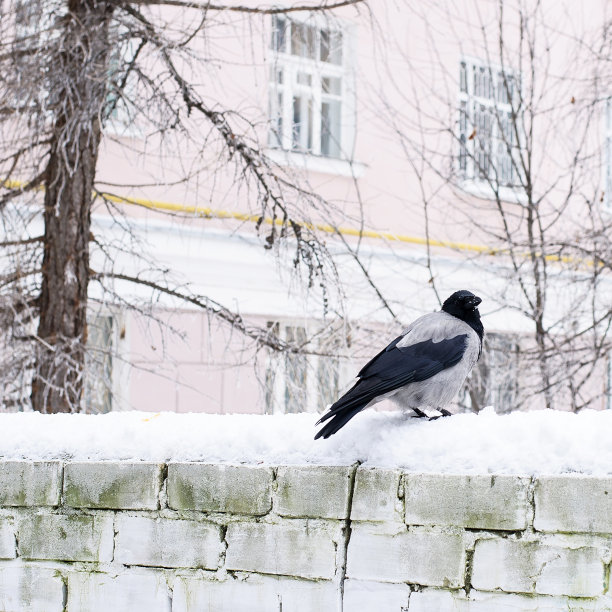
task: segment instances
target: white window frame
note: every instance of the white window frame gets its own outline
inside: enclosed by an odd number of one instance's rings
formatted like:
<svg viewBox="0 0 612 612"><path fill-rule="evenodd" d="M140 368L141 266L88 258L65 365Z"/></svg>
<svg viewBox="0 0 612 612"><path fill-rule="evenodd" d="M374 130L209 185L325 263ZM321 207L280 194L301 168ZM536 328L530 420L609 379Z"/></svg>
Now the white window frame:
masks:
<svg viewBox="0 0 612 612"><path fill-rule="evenodd" d="M491 198L499 196L505 200L520 200L525 197L517 171L516 154L520 147L520 133L516 135L514 123L511 116L520 81L518 76L506 68L471 57L463 56L459 62L459 77L457 119L457 153L455 159L456 174L459 178L459 186L464 190L480 197ZM503 76L513 84L509 100ZM481 137L484 130L490 132L486 138ZM512 149L508 153L508 141ZM505 138L502 132L505 126Z"/></svg>
<svg viewBox="0 0 612 612"><path fill-rule="evenodd" d="M353 57L351 29L349 25L312 17L305 19L282 17L286 22L283 50L276 48L278 43L275 38L277 17L273 17L269 69L269 115L270 121L269 148L273 154L276 150L283 153L270 156L276 161L290 163L318 171L326 171L342 174L349 174L336 162L351 160L355 134L354 72L349 65L349 58ZM322 104L327 101L340 103L339 132L338 153L327 155L322 151L321 134ZM293 138L294 94L310 96L312 103L312 128L310 143L303 137L299 147L294 146ZM315 28L315 59L291 55L291 29L295 23ZM342 35L341 54L341 63L337 64L319 60L321 31ZM322 84L324 78L340 79L341 84L339 93L324 92ZM298 162L297 157L315 158L332 164L327 170L324 164ZM351 168L351 174L360 174L362 167ZM310 76L310 85L304 82L303 76ZM282 70L282 84L277 77Z"/></svg>
<svg viewBox="0 0 612 612"><path fill-rule="evenodd" d="M285 353L270 353L266 367L264 397L264 410L266 414L280 414L306 412L323 412L327 406L339 397L342 382L344 378L346 361L339 355L335 357ZM268 320L267 326L282 340L291 343L297 343L313 336L318 326L312 322L299 321L287 319ZM324 389L321 385L322 378L331 374L328 380L331 384ZM303 387L299 386L300 382L295 376L304 376ZM292 396L293 391L298 394L297 398Z"/></svg>

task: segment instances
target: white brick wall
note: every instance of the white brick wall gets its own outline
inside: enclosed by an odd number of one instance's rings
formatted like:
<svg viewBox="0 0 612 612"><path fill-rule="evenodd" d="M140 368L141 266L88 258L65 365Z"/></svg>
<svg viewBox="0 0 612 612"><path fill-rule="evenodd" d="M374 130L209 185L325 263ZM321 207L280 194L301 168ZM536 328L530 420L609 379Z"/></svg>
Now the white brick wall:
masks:
<svg viewBox="0 0 612 612"><path fill-rule="evenodd" d="M118 516L115 523L116 538L114 559L121 564L157 567L218 569L221 555L224 550L221 538L220 526L199 521L139 516Z"/></svg>
<svg viewBox="0 0 612 612"><path fill-rule="evenodd" d="M502 590L508 592L591 597L603 595L605 574L605 552L590 546L575 548L545 545L536 540L521 540L499 539L476 541L473 563L472 584L475 588L487 591Z"/></svg>
<svg viewBox="0 0 612 612"><path fill-rule="evenodd" d="M329 579L334 577L336 565L336 544L339 534L324 524L314 521L292 520L276 524L258 523L233 523L229 525L226 537L228 547L225 562L227 569L259 572L270 574Z"/></svg>
<svg viewBox="0 0 612 612"><path fill-rule="evenodd" d="M436 586L458 587L463 586L465 563L465 546L461 535L442 533L433 531L405 532L394 535L379 534L374 526L361 526L354 527L349 546L347 575L352 578L363 579L372 579L383 582L402 582Z"/></svg>
<svg viewBox="0 0 612 612"><path fill-rule="evenodd" d="M347 466L237 466L176 463L167 466L142 462L18 462L0 462L0 610L8 612L237 612L378 612L490 612L520 610L612 610L609 582L612 556L612 480L580 476L530 478L518 476L412 474L396 469Z"/></svg>

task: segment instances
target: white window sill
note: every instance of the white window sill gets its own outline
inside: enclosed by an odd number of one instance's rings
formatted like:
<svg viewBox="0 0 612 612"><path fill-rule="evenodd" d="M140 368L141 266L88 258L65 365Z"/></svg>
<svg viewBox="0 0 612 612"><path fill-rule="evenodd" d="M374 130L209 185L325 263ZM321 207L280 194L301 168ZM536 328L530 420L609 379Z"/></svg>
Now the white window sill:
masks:
<svg viewBox="0 0 612 612"><path fill-rule="evenodd" d="M277 149L265 149L266 156L274 162L283 166L289 166L307 171L353 178L360 178L363 174L366 168L365 164L358 162L312 155Z"/></svg>
<svg viewBox="0 0 612 612"><path fill-rule="evenodd" d="M501 201L524 204L527 202L526 194L522 188L498 187L497 194L488 183L469 179L465 179L457 182L456 187L463 192L474 196L483 199L496 201L498 197Z"/></svg>

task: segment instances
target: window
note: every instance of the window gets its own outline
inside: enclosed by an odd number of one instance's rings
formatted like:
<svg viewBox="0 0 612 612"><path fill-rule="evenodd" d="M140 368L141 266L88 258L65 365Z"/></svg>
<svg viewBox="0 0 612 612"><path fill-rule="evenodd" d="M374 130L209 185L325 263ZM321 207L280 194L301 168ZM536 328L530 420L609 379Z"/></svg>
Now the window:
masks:
<svg viewBox="0 0 612 612"><path fill-rule="evenodd" d="M325 407L337 399L339 391L339 382L340 358L335 356L304 355L299 353L286 353L282 355L270 355L265 375L265 413L270 414L277 412L292 413L322 411ZM307 328L302 325L285 324L277 322L268 322L267 327L276 335L287 342L298 346L305 345L308 339ZM333 339L325 344L321 342L314 346L323 352L332 351L340 345Z"/></svg>
<svg viewBox="0 0 612 612"><path fill-rule="evenodd" d="M460 64L459 85L459 124L458 137L459 141L458 168L459 175L462 179L489 184L501 187L514 187L517 182L516 169L513 160L513 152L517 146L516 129L516 122L513 118L512 103L516 96L517 81L512 74L474 61L463 60Z"/></svg>
<svg viewBox="0 0 612 612"><path fill-rule="evenodd" d="M88 412L104 413L112 410L113 384L113 350L115 343L115 334L116 320L111 316L97 315L88 320L88 328L87 349L85 361L84 407Z"/></svg>
<svg viewBox="0 0 612 612"><path fill-rule="evenodd" d="M478 412L487 406L493 406L497 413L506 413L515 409L518 399L518 378L520 349L517 338L511 334L493 333L487 333L481 357L472 371L469 382L469 387L464 394L459 403L465 410Z"/></svg>
<svg viewBox="0 0 612 612"><path fill-rule="evenodd" d="M112 130L123 133L127 132L136 133L133 115L133 102L137 96L138 75L135 64L137 52L136 42L131 37L125 27L113 24L110 30L111 47L108 68L108 77L105 116L108 125Z"/></svg>
<svg viewBox="0 0 612 612"><path fill-rule="evenodd" d="M51 101L52 86L50 82L54 67L50 65L41 52L50 46L57 45L60 29L56 26L65 15L66 6L58 0L35 1L31 0L16 0L14 7L15 26L13 44L15 71L14 75L3 75L3 78L15 78L11 88L19 92L14 102L16 109L36 109L45 113Z"/></svg>
<svg viewBox="0 0 612 612"><path fill-rule="evenodd" d="M286 17L274 16L272 27L272 46L273 55L270 72L269 105L270 128L269 147L333 158L347 157L343 152L351 149L350 132L345 118L348 112L347 89L348 74L344 67L345 37L341 30L290 20Z"/></svg>

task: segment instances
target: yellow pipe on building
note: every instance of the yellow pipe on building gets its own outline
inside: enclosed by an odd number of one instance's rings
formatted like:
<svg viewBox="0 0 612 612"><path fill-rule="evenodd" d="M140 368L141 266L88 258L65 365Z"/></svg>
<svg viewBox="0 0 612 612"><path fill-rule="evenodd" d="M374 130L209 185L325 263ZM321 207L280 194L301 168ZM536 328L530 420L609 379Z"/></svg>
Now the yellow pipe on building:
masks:
<svg viewBox="0 0 612 612"><path fill-rule="evenodd" d="M347 227L336 227L326 224L320 224L300 223L301 226L331 234L337 234L413 244L424 246L445 248L460 251L474 252L493 256L508 254L510 250L459 242L438 240L369 230L363 230ZM193 215L202 218L231 219L256 223L261 218L257 215L181 204L115 195L102 192L95 194L113 202L123 204L136 205L155 210L160 210ZM552 262L576 263L575 258L567 256L547 255L544 260ZM4 180L0 186L12 189L19 189L27 185L20 181ZM264 218L261 222L271 225L282 225L283 219ZM522 257L530 257L525 252ZM588 262L589 266L593 266L593 262Z"/></svg>

